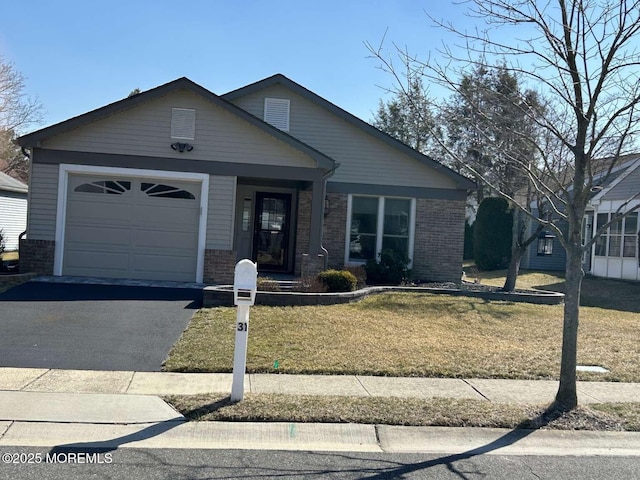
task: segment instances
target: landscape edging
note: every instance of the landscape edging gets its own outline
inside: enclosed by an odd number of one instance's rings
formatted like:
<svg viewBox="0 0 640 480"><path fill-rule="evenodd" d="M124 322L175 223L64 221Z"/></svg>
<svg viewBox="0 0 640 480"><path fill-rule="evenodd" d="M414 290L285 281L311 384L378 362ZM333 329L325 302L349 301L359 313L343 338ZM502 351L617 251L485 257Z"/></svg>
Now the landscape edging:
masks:
<svg viewBox="0 0 640 480"><path fill-rule="evenodd" d="M323 293L289 292L273 292L257 291L255 305L283 306L331 305L349 303L359 301L369 295L390 291L417 292L479 298L489 300L508 301L552 305L556 305L564 303L564 293L550 292L536 290L511 292L467 290L445 288L423 287L410 287L376 286L349 292ZM233 291L231 285L208 286L203 289L203 307L226 306L233 306Z"/></svg>

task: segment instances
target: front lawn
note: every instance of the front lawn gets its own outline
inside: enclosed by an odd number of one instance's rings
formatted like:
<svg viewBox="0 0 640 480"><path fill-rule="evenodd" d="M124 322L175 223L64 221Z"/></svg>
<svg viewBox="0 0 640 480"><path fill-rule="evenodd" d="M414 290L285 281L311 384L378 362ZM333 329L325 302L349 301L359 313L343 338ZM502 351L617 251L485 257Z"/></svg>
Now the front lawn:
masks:
<svg viewBox="0 0 640 480"><path fill-rule="evenodd" d="M556 379L559 371L563 307L504 302L440 295L405 293L388 293L369 297L356 304L316 307L252 307L246 371L253 373L359 374L398 376L539 379ZM629 300L619 311L590 306L582 308L578 360L580 364L604 366L612 372L603 375L581 374L579 379L640 382L640 346L638 339L640 316ZM228 372L232 370L236 312L234 308L212 308L199 311L170 354L164 368L169 371Z"/></svg>
<svg viewBox="0 0 640 480"><path fill-rule="evenodd" d="M640 403L600 404L581 406L570 412L557 412L540 405L506 404L489 402L481 400L439 398L428 399L369 397L303 396L268 394L247 394L242 402L232 403L228 396L212 394L208 395L172 396L164 398L190 420L205 421L247 421L347 423L426 426L473 427L580 430L640 431Z"/></svg>

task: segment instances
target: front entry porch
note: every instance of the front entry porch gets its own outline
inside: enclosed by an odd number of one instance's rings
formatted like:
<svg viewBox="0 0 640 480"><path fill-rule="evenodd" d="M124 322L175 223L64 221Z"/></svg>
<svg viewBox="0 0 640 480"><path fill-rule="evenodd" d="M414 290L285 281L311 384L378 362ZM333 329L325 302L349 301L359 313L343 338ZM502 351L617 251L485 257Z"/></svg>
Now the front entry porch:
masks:
<svg viewBox="0 0 640 480"><path fill-rule="evenodd" d="M303 260L307 263L309 258L317 259L318 255L322 253L322 235L325 181L306 182L302 181L265 181L238 178L236 197L234 244L237 260L248 258L257 263L259 272L264 273L301 275Z"/></svg>

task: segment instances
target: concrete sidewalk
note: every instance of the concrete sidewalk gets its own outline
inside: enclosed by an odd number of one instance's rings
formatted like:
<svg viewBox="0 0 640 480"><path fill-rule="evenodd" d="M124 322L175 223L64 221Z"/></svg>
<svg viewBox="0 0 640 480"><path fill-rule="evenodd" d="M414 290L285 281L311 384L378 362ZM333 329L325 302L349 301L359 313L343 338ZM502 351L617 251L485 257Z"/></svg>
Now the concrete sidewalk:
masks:
<svg viewBox="0 0 640 480"><path fill-rule="evenodd" d="M539 404L549 403L553 400L558 387L558 381L526 380L423 378L362 376L350 375L309 375L247 374L245 378L245 392L250 393L270 393L316 395L401 397L410 398L467 398L502 403L509 402ZM45 392L50 393L156 395L187 395L207 393L231 393L232 373L188 373L68 370L17 368L0 368L0 391ZM578 382L578 395L580 404L610 402L640 402L640 383Z"/></svg>
<svg viewBox="0 0 640 480"><path fill-rule="evenodd" d="M455 454L469 452L538 455L640 455L640 433L540 431L427 427L396 427L380 425L269 423L188 422L157 396L167 394L230 393L232 374L188 374L153 372L125 372L0 368L0 446L33 446L79 450L124 448L222 448L381 452L414 452ZM340 376L275 375L246 375L245 386L247 392L320 395L470 398L496 402L549 403L553 398L558 385L552 381L481 380ZM581 382L579 388L581 403L639 401L640 384Z"/></svg>

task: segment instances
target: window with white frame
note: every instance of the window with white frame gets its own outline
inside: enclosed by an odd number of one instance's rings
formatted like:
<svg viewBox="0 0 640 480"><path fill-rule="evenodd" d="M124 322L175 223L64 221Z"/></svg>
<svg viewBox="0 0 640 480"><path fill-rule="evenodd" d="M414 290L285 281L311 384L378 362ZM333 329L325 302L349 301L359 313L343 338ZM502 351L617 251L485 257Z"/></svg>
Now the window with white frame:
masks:
<svg viewBox="0 0 640 480"><path fill-rule="evenodd" d="M413 254L413 244L415 217L415 199L407 198L383 197L350 195L348 202L348 233L345 260L349 263L363 263L370 259L377 259L378 253L387 249L392 250L411 259Z"/></svg>
<svg viewBox="0 0 640 480"><path fill-rule="evenodd" d="M635 257L637 252L638 240L638 212L633 212L617 222L613 223L596 241L595 256L621 257ZM597 230L608 222L613 214L609 213L599 213L597 216Z"/></svg>

